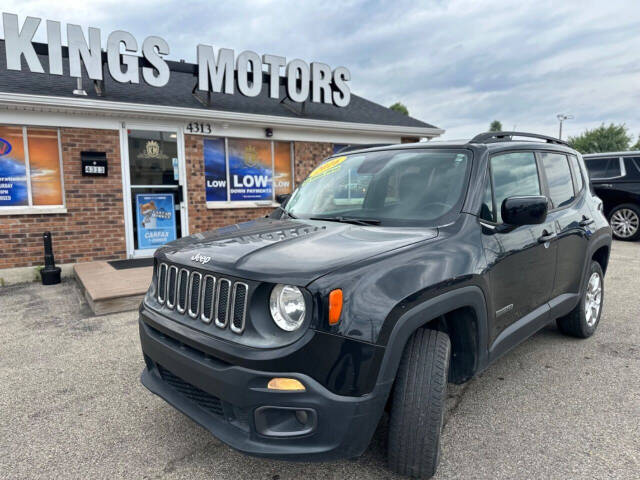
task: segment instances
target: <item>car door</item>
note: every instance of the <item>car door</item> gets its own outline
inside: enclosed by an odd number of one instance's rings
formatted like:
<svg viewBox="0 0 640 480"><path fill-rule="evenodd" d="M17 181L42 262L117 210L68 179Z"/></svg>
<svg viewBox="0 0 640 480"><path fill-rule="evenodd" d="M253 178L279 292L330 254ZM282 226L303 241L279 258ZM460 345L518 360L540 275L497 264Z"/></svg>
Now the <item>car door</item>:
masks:
<svg viewBox="0 0 640 480"><path fill-rule="evenodd" d="M503 224L501 216L501 206L504 199L514 196L540 195L544 192L538 161L533 151L516 151L496 154L490 157L485 196L480 217L484 247L489 269L489 313L493 320L490 330L490 342L496 350L495 355L509 348L510 344L517 341L517 322L533 320L544 322L553 285L556 265L555 225L551 220L538 225L511 227Z"/></svg>
<svg viewBox="0 0 640 480"><path fill-rule="evenodd" d="M588 237L590 233L589 226L593 224L592 214L586 202L584 191L584 182L579 170L576 157L557 152L541 151L539 154L546 185L546 193L551 203L547 219L554 222L557 234L557 261L556 272L551 299L556 299L565 294L578 294L580 290L588 243ZM574 167L570 167L573 161Z"/></svg>

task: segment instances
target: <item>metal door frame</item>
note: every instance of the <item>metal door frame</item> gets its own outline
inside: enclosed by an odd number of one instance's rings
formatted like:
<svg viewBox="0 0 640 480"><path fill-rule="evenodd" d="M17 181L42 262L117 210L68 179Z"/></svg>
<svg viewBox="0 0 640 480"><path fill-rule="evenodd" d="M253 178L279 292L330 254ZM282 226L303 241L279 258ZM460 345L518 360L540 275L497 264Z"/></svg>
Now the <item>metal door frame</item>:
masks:
<svg viewBox="0 0 640 480"><path fill-rule="evenodd" d="M127 258L143 258L153 256L155 249L135 249L133 225L134 220L131 207L133 198L131 188L130 169L128 143L128 130L143 130L176 133L176 137L179 172L178 188L182 187L182 196L183 200L180 205L181 229L182 236L188 236L188 204L184 141L184 133L182 125L133 122L123 122L120 129L120 144L124 213L125 231L126 253Z"/></svg>

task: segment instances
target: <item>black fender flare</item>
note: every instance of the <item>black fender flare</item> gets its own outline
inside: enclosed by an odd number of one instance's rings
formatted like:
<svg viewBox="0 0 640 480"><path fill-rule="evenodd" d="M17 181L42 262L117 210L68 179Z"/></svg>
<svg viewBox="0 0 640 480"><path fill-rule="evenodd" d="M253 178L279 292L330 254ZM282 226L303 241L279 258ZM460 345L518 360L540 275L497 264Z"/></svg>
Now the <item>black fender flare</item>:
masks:
<svg viewBox="0 0 640 480"><path fill-rule="evenodd" d="M478 328L477 348L478 356L477 368L476 372L480 371L486 367L488 359L487 344L488 346L487 311L485 296L481 288L475 285L471 285L449 291L427 300L401 315L394 326L389 336L382 361L377 383L391 385L395 379L403 352L409 338L416 330L442 315L462 307L469 307L473 309L476 315Z"/></svg>
<svg viewBox="0 0 640 480"><path fill-rule="evenodd" d="M580 292L583 291L586 280L586 275L585 273L589 267L592 259L596 251L602 247L608 247L608 254L610 257L612 242L612 238L610 233L608 234L604 232L600 232L596 234L597 238L593 239L588 246L583 267L583 274L582 279L580 285Z"/></svg>

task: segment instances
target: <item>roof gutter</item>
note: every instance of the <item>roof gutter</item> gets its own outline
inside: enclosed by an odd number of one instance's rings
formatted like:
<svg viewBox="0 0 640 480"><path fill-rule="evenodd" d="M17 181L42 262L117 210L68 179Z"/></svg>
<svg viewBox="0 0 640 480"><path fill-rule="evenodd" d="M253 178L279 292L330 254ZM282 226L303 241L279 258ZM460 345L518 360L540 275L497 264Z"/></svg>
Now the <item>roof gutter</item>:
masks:
<svg viewBox="0 0 640 480"><path fill-rule="evenodd" d="M361 133L380 133L426 137L435 137L443 134L446 130L430 127L412 127L361 123L343 122L303 118L295 118L280 116L203 109L108 101L85 98L74 98L40 95L21 94L0 92L0 103L18 106L27 106L40 109L49 108L73 110L91 113L114 114L135 114L185 120L203 119L234 122L242 124L253 124L258 123L293 128L327 130L333 131L338 130Z"/></svg>

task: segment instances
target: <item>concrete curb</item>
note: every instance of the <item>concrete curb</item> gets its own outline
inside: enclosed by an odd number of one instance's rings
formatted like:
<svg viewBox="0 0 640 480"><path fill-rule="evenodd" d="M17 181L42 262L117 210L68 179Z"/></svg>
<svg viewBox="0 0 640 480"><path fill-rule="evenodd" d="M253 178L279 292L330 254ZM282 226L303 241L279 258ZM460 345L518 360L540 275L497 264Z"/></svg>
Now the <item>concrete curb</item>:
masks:
<svg viewBox="0 0 640 480"><path fill-rule="evenodd" d="M27 283L41 280L39 272L40 267L30 266L32 267L18 267L14 268L0 269L0 287L8 285L23 283ZM74 277L74 268L75 263L68 263L66 264L58 264L57 266L61 268L61 274L62 278Z"/></svg>

